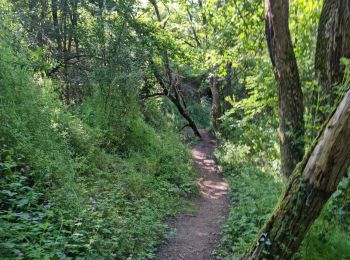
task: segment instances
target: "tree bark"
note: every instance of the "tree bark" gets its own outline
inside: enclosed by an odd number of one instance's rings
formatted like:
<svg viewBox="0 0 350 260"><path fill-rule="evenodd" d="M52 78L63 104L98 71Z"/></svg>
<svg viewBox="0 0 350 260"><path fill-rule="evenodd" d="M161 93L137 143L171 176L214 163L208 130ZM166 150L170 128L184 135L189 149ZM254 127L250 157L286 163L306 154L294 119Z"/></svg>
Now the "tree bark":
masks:
<svg viewBox="0 0 350 260"><path fill-rule="evenodd" d="M79 55L79 47L78 30L78 4L79 0L73 0L72 3L72 25L74 37L75 49L76 55Z"/></svg>
<svg viewBox="0 0 350 260"><path fill-rule="evenodd" d="M59 27L58 16L57 4L57 0L51 0L52 14L53 23L54 27L54 36L56 40L57 44L57 49L59 53L59 55L61 55L62 49L62 43L60 31Z"/></svg>
<svg viewBox="0 0 350 260"><path fill-rule="evenodd" d="M192 129L194 133L197 137L202 138L202 137L194 121L186 109L182 106L180 97L177 91L177 86L175 85L180 83L179 82L175 82L173 86L170 87L170 89L168 88L165 82L164 82L153 61L149 61L154 75L156 79L161 87L163 91L163 95L167 97L176 107L178 111L184 118L188 123L188 126ZM160 96L156 92L154 96Z"/></svg>
<svg viewBox="0 0 350 260"><path fill-rule="evenodd" d="M226 75L225 82L226 80L224 87L224 97L226 100L226 97L231 97L232 95L232 62L228 62L226 66ZM229 110L231 107L231 103L225 100L224 101L224 108L225 112Z"/></svg>
<svg viewBox="0 0 350 260"><path fill-rule="evenodd" d="M180 114L187 120L189 128L190 126L192 130L193 130L195 135L200 138L202 138L202 137L195 123L191 117L188 112L181 104L180 99L177 98L170 95L168 95L168 97L173 103L177 108Z"/></svg>
<svg viewBox="0 0 350 260"><path fill-rule="evenodd" d="M48 39L47 35L49 30L49 28L47 28L47 16L49 5L48 0L40 0L41 7L40 14L40 26L38 29L37 34L37 38L39 45L39 46L43 46L46 44L48 44Z"/></svg>
<svg viewBox="0 0 350 260"><path fill-rule="evenodd" d="M298 165L290 179L286 189L284 193L281 197L271 217L266 223L263 228L257 242L242 259L282 259L286 260L291 259L293 255L298 249L309 228L319 215L325 204L331 195L336 189L340 181L345 174L350 164L350 92L349 90L328 122L312 147L311 152L305 156L303 161Z"/></svg>
<svg viewBox="0 0 350 260"><path fill-rule="evenodd" d="M265 4L266 14L266 35L271 59L276 80L278 84L279 108L279 115L280 121L279 128L281 163L281 171L282 175L288 178L293 171L297 163L302 159L304 152L304 122L303 115L304 113L303 98L297 64L294 52L288 23L289 9L289 0L266 0Z"/></svg>
<svg viewBox="0 0 350 260"><path fill-rule="evenodd" d="M38 21L36 14L38 10L37 9L37 4L35 0L30 0L28 1L29 11L30 22L29 25L29 30L31 33L36 31L36 28Z"/></svg>
<svg viewBox="0 0 350 260"><path fill-rule="evenodd" d="M211 75L210 78L210 85L212 96L212 125L215 131L216 130L217 130L219 123L218 125L218 120L220 116L221 110L220 102L219 85L219 79L217 75Z"/></svg>
<svg viewBox="0 0 350 260"><path fill-rule="evenodd" d="M350 58L350 1L346 0L324 0L323 7L319 21L318 32L315 60L315 69L318 82L321 87L320 97L326 97L320 101L320 106L324 106L326 105L333 106L337 95L332 90L333 86L341 82L344 74L344 68L340 63L340 59L343 57ZM323 122L328 116L321 111L317 112Z"/></svg>

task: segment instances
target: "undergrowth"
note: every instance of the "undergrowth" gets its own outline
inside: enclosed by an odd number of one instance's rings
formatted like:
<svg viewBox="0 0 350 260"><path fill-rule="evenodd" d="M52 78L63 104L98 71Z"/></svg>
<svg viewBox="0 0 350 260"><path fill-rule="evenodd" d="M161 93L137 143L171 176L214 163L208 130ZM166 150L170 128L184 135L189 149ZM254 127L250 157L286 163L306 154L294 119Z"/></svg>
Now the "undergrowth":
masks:
<svg viewBox="0 0 350 260"><path fill-rule="evenodd" d="M216 153L221 165L222 171L230 187L230 191L231 207L228 219L223 231L223 237L220 246L216 251L216 255L218 259L238 259L249 249L257 234L260 228L270 215L273 208L278 199L279 194L281 193L283 184L279 178L270 172L263 171L252 162L244 162L243 158L237 159L234 164L231 156L229 159L226 155L228 154L227 146L222 146Z"/></svg>
<svg viewBox="0 0 350 260"><path fill-rule="evenodd" d="M163 116L151 101L141 110L132 95L117 99L121 91L116 91L110 102L98 91L73 110L64 105L55 91L55 83L34 74L25 58L7 47L5 41L0 41L0 115L1 119L0 134L0 259L146 259L153 256L155 247L161 240L167 228L164 219L182 209L183 201L196 191L192 161L186 146L182 144L179 135L173 131L172 123ZM168 122L160 127L150 120L153 117Z"/></svg>

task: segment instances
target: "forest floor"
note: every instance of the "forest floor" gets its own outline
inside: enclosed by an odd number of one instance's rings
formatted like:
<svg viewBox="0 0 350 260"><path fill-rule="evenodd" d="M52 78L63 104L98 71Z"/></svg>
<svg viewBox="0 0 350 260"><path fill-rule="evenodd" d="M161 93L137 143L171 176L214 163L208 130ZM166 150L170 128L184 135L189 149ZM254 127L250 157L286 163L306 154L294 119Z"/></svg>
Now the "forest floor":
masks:
<svg viewBox="0 0 350 260"><path fill-rule="evenodd" d="M218 167L213 157L213 153L217 145L217 140L209 135L206 131L201 130L201 134L203 138L201 142L193 146L192 155L198 174L198 183L200 190L200 197L195 200L196 212L193 214L184 214L179 216L172 225L176 230L175 236L169 239L167 244L161 245L156 254L156 259L163 260L176 260L180 259L193 260L207 260L214 259L213 250L218 246L221 236L221 232L223 224L228 214L229 208L228 189L228 185L220 174Z"/></svg>

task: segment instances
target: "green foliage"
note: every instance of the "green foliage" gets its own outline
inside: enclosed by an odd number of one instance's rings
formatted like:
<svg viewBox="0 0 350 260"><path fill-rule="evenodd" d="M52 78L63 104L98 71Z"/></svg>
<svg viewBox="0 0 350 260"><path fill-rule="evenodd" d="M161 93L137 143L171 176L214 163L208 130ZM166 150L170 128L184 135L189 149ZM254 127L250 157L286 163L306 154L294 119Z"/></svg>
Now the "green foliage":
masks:
<svg viewBox="0 0 350 260"><path fill-rule="evenodd" d="M350 224L348 218L344 215L348 216L350 210L349 203L349 180L343 180L337 192L332 196L331 200L323 211L320 217L316 221L311 228L303 242L302 246L295 258L296 259L346 259L350 258Z"/></svg>
<svg viewBox="0 0 350 260"><path fill-rule="evenodd" d="M196 103L194 102L188 105L188 110L190 114L195 122L198 128L203 129L207 129L210 127L211 113L211 108L204 102L200 103Z"/></svg>
<svg viewBox="0 0 350 260"><path fill-rule="evenodd" d="M135 92L126 92L115 83L105 80L106 87L92 87L93 94L71 112L59 99L52 82L37 75L34 76L26 59L17 57L7 44L0 41L0 117L4 123L0 128L1 137L0 172L0 254L4 259L23 258L35 259L48 258L128 259L146 259L152 256L156 244L160 242L167 227L163 223L165 217L181 210L183 198L195 193L194 172L189 153L177 134L173 132L171 123L155 130L154 126L146 122L138 107ZM158 108L149 109L146 103L149 118ZM165 121L159 111L156 116Z"/></svg>
<svg viewBox="0 0 350 260"><path fill-rule="evenodd" d="M346 232L350 234L350 220L347 216L349 215L350 211L350 182L348 177L344 178L339 185L337 191L333 194L333 198L329 204L325 214L325 218L330 222L335 221L340 228Z"/></svg>
<svg viewBox="0 0 350 260"><path fill-rule="evenodd" d="M275 84L267 56L260 59L256 59L255 66L250 73L245 75L246 76L244 84L245 90L248 95L245 97L239 96L240 93L234 94L235 99L237 95L237 100L229 99L232 107L222 118L222 123L220 126L220 136L227 141L225 145L227 154L224 156L233 157L238 155L244 151L245 155L244 159L249 158L253 161L259 161L262 165L274 162L279 155L278 146L278 137L276 129L278 128L278 121L276 88ZM233 158L226 158L228 160Z"/></svg>

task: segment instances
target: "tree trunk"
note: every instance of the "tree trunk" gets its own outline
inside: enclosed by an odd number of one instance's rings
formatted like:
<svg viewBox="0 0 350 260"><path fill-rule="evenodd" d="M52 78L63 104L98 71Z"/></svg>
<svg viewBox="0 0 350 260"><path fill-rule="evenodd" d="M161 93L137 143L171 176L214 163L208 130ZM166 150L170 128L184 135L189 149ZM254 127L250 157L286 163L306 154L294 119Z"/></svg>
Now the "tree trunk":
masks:
<svg viewBox="0 0 350 260"><path fill-rule="evenodd" d="M61 55L62 49L62 44L60 32L58 18L57 1L58 0L53 0L51 1L52 7L52 16L54 28L54 36L56 40L57 44L57 48L59 55Z"/></svg>
<svg viewBox="0 0 350 260"><path fill-rule="evenodd" d="M221 110L220 105L219 83L219 79L217 75L211 75L210 78L210 85L212 96L212 125L215 131L218 127L218 118L219 120Z"/></svg>
<svg viewBox="0 0 350 260"><path fill-rule="evenodd" d="M287 187L284 193L281 197L271 217L265 224L256 244L252 248L242 259L282 259L289 260L298 249L309 228L319 215L326 202L334 191L350 165L350 92L349 90L312 147L311 151L297 167L290 179Z"/></svg>
<svg viewBox="0 0 350 260"><path fill-rule="evenodd" d="M225 79L226 81L224 87L224 98L231 97L232 95L232 62L228 62L226 68L226 72L227 74ZM224 101L224 108L225 112L228 111L231 107L231 103L225 100Z"/></svg>
<svg viewBox="0 0 350 260"><path fill-rule="evenodd" d="M36 26L37 27L38 20L36 15L38 10L37 9L37 4L35 0L30 0L28 1L29 11L29 15L30 19L29 26L29 31L32 33L36 31L37 30Z"/></svg>
<svg viewBox="0 0 350 260"><path fill-rule="evenodd" d="M207 24L207 19L205 13L205 11L203 9L203 4L202 0L198 0L198 4L202 13L202 24L205 25Z"/></svg>
<svg viewBox="0 0 350 260"><path fill-rule="evenodd" d="M78 1L80 0L73 0L72 3L72 21L73 35L75 46L75 51L77 56L79 56L79 47L78 30Z"/></svg>
<svg viewBox="0 0 350 260"><path fill-rule="evenodd" d="M304 111L302 90L295 56L288 24L289 8L289 4L288 0L266 0L265 4L266 12L266 36L274 72L278 85L280 126L279 127L281 163L281 171L282 175L288 178L293 171L297 163L302 159L304 152L304 121L303 117Z"/></svg>
<svg viewBox="0 0 350 260"><path fill-rule="evenodd" d="M65 64L67 62L68 54L68 37L69 31L67 23L68 14L67 10L68 12L67 0L62 0L61 3L61 13L60 17L61 23L60 25L62 42L63 42L63 50L64 60Z"/></svg>
<svg viewBox="0 0 350 260"><path fill-rule="evenodd" d="M166 85L156 67L153 61L151 59L150 64L154 75L156 79L161 87L163 91L161 95L165 96L175 105L178 110L178 111L184 118L188 123L188 126L192 129L194 133L197 137L202 138L202 137L194 121L186 109L182 106L180 97L177 91L177 86L175 85L180 83L176 82L175 82L173 86L170 87L170 91L169 89ZM159 96L157 92L154 96Z"/></svg>
<svg viewBox="0 0 350 260"><path fill-rule="evenodd" d="M49 30L49 28L47 28L47 16L49 5L48 0L40 0L41 7L40 10L40 25L37 32L37 38L39 46L41 46L41 47L48 43L47 35Z"/></svg>
<svg viewBox="0 0 350 260"><path fill-rule="evenodd" d="M344 73L344 68L340 63L340 59L343 57L350 58L350 1L346 0L325 0L319 22L317 40L315 65L317 80L322 89L320 95L325 98L320 102L320 106L328 105L332 107L335 104L336 94L331 88L342 81ZM328 116L321 111L317 111L322 123Z"/></svg>
<svg viewBox="0 0 350 260"><path fill-rule="evenodd" d="M181 104L180 99L174 97L170 95L168 95L168 97L177 108L180 114L187 120L188 124L189 127L193 130L195 135L200 138L202 138L202 137L195 123L191 117L188 112Z"/></svg>

